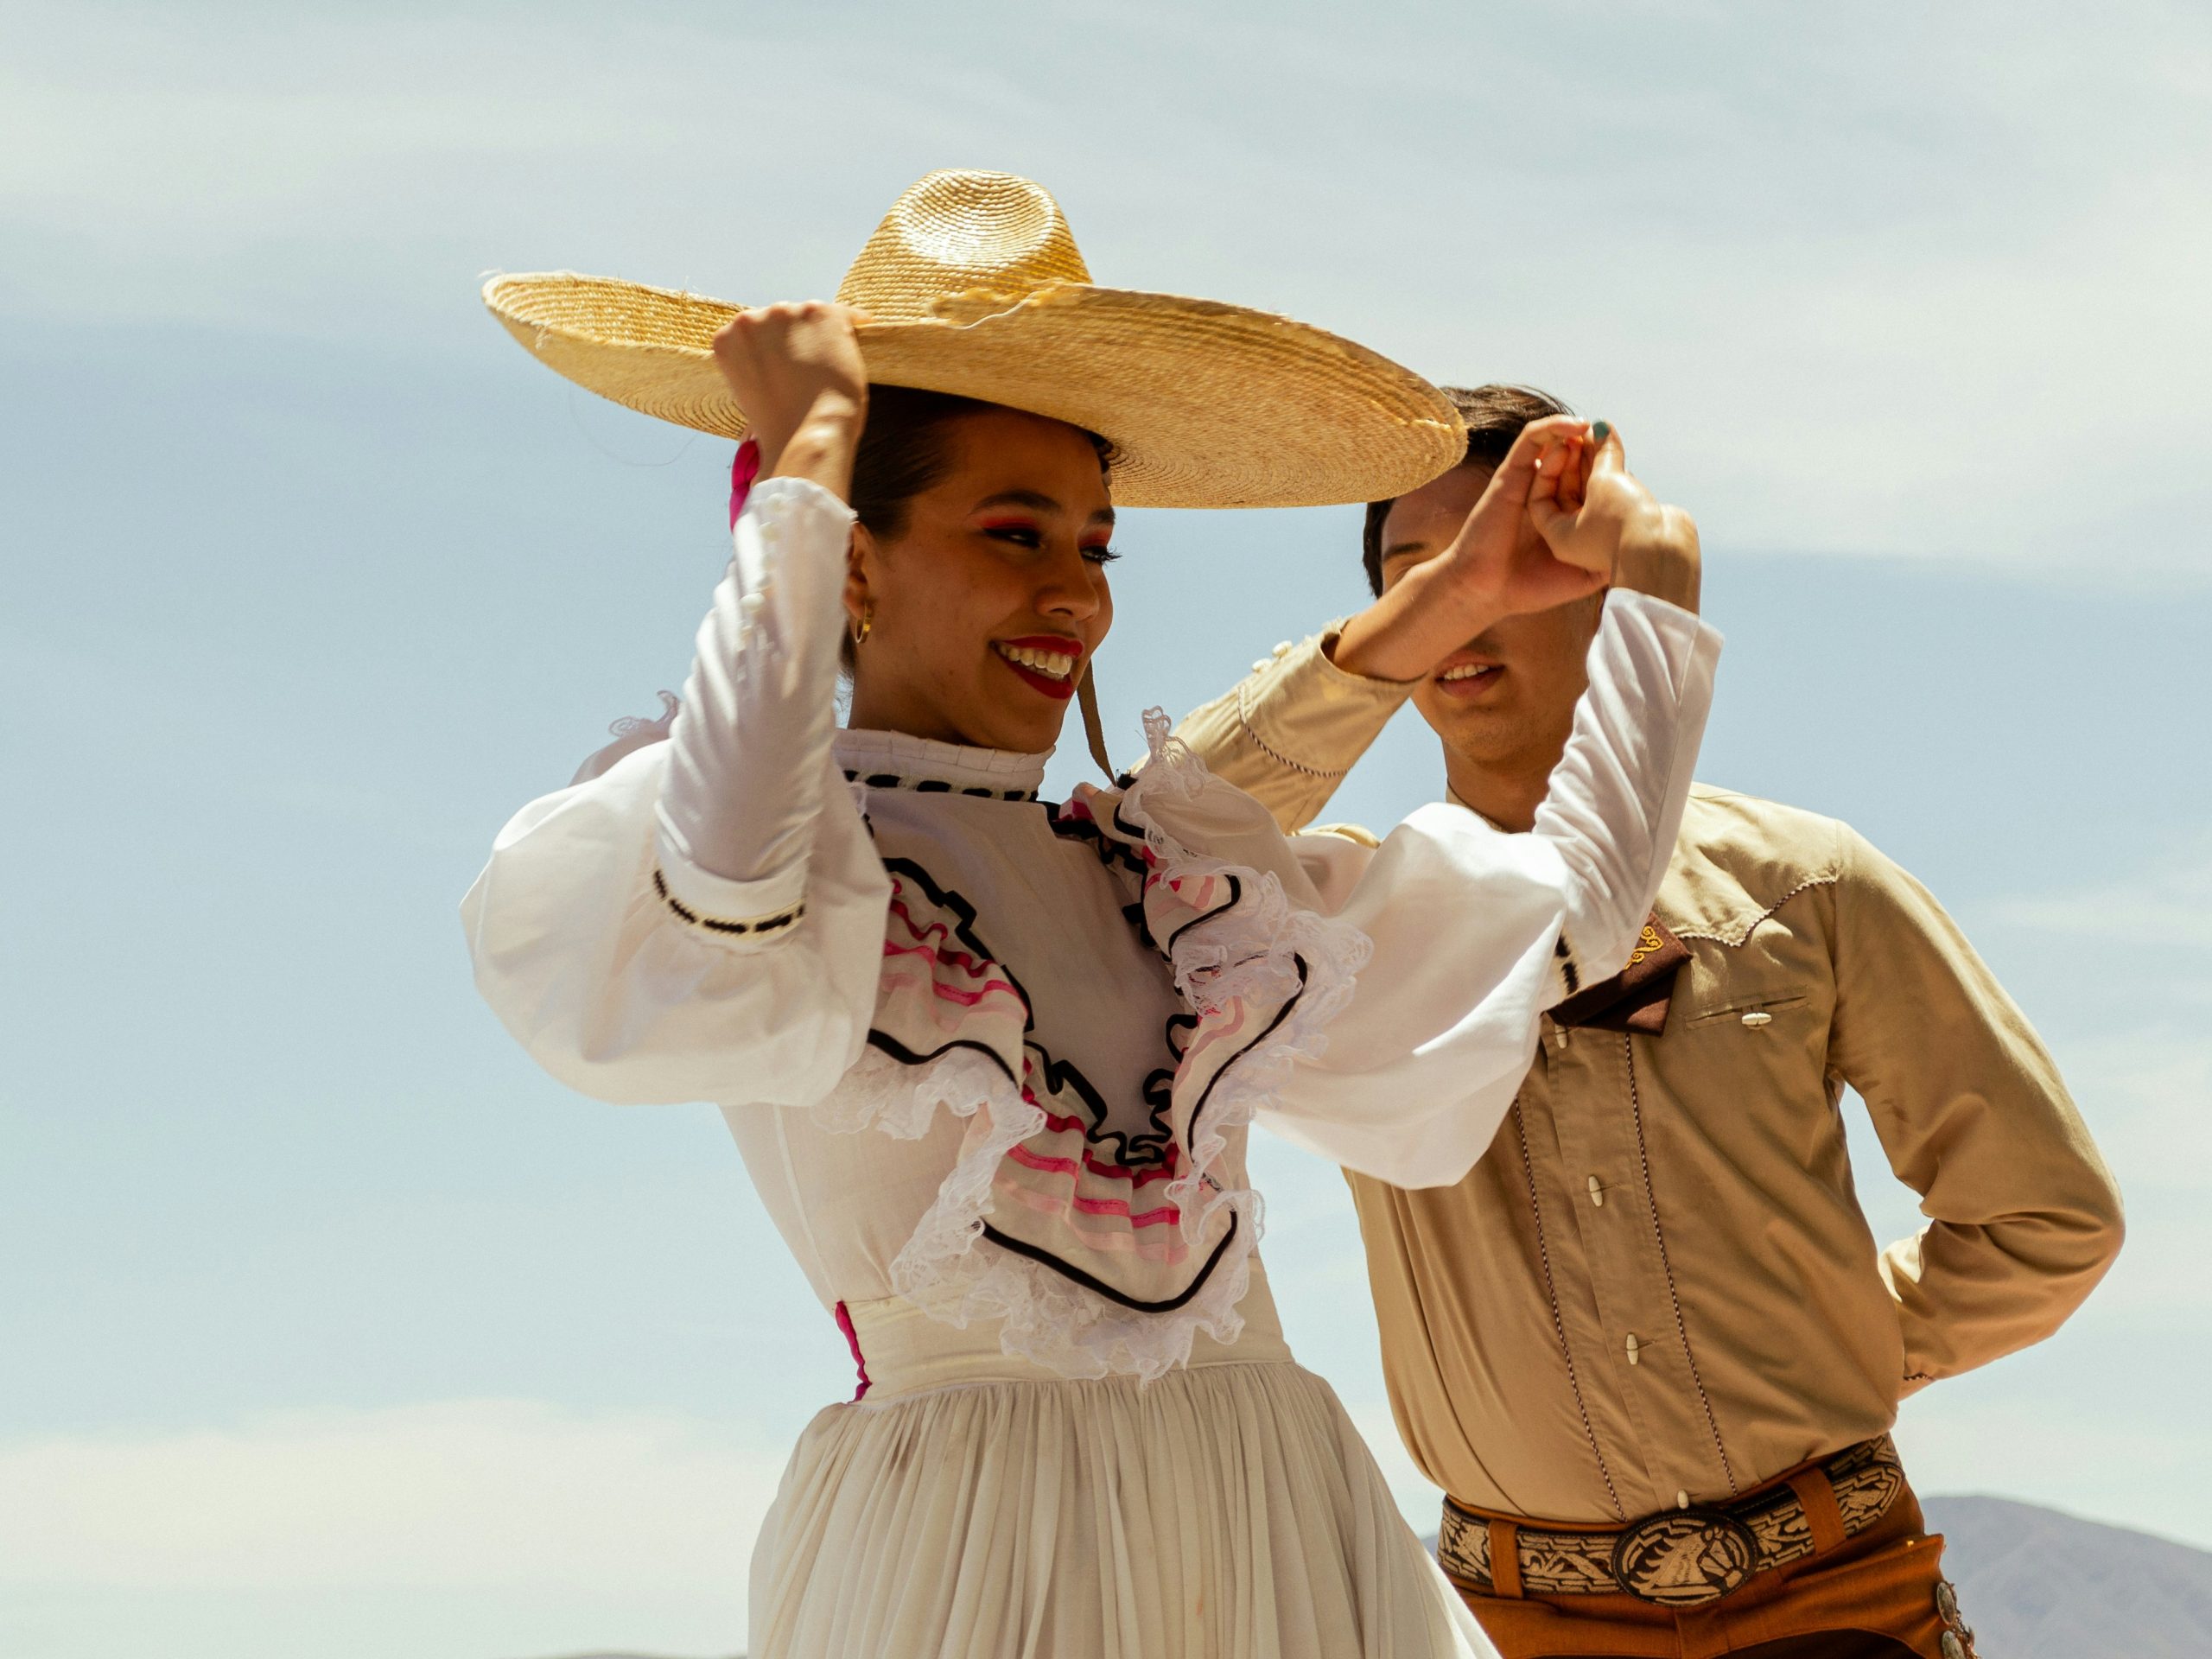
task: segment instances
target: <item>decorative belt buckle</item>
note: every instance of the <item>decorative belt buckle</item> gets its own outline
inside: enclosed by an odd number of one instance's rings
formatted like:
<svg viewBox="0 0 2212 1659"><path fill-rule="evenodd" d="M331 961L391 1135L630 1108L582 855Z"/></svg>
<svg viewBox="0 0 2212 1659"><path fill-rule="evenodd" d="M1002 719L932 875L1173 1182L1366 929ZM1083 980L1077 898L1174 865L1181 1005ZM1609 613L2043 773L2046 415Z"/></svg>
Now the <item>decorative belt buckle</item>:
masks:
<svg viewBox="0 0 2212 1659"><path fill-rule="evenodd" d="M1757 1567L1757 1543L1749 1529L1731 1516L1713 1510L1694 1509L1661 1513L1628 1529L1618 1539L1611 1559L1612 1573L1628 1592L1649 1602L1671 1607L1697 1605L1719 1599L1743 1585Z"/></svg>

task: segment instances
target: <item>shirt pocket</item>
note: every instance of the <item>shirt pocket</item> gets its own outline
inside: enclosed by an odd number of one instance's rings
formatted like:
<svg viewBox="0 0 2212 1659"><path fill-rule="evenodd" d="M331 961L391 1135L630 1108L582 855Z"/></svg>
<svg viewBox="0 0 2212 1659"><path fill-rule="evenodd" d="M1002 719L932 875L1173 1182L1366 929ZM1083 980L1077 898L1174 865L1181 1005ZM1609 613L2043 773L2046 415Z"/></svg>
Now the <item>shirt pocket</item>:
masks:
<svg viewBox="0 0 2212 1659"><path fill-rule="evenodd" d="M1758 991L1739 988L1713 1005L1690 1010L1684 1028L1692 1030L1732 1024L1756 1029L1775 1024L1780 1017L1807 1007L1810 1001L1809 994L1802 988L1785 987Z"/></svg>

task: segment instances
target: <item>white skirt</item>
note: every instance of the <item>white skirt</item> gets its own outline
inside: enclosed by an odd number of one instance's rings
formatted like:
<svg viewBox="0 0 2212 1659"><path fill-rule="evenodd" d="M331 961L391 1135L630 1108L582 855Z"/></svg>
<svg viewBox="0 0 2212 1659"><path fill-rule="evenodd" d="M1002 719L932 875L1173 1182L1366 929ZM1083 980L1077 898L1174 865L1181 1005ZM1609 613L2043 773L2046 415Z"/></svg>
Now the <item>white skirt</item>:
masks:
<svg viewBox="0 0 2212 1659"><path fill-rule="evenodd" d="M1327 1383L1289 1361L1279 1338L1254 1333L1231 1350L1201 1342L1192 1365L1147 1386L1123 1378L1073 1382L1034 1372L998 1353L993 1334L931 1325L902 1303L852 1309L873 1385L866 1400L823 1410L802 1435L755 1550L751 1590L750 1659L1418 1659L1493 1652L1401 1516L1366 1447Z"/></svg>

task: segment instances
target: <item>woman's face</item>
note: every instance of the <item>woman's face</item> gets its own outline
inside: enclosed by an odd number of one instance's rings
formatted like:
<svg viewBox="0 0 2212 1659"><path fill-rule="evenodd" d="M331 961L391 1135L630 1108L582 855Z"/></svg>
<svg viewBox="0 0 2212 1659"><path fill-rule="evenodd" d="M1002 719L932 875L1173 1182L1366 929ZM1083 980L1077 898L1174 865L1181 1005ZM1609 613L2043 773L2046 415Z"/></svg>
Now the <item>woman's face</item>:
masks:
<svg viewBox="0 0 2212 1659"><path fill-rule="evenodd" d="M871 620L867 639L855 648L851 724L977 747L1033 753L1053 747L1079 677L1110 626L1113 607L1105 568L1114 517L1097 452L1087 435L1065 423L1007 409L959 416L947 428L950 467L938 484L911 499L902 534L881 542L858 528L846 603L856 622L866 607Z"/></svg>

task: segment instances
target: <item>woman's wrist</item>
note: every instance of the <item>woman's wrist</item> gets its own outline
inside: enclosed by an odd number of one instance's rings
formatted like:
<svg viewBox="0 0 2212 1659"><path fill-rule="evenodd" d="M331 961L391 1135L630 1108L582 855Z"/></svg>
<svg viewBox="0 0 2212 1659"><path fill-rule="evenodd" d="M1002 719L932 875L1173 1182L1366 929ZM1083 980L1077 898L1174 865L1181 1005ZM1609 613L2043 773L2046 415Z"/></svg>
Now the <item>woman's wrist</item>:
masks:
<svg viewBox="0 0 2212 1659"><path fill-rule="evenodd" d="M776 452L770 471L773 476L805 478L844 499L849 496L854 461L866 418L866 400L840 391L823 391Z"/></svg>
<svg viewBox="0 0 2212 1659"><path fill-rule="evenodd" d="M1343 671L1370 679L1403 683L1422 679L1453 652L1497 619L1447 582L1448 556L1410 570L1380 599L1345 623L1327 658Z"/></svg>
<svg viewBox="0 0 2212 1659"><path fill-rule="evenodd" d="M1666 519L1656 533L1627 537L1616 556L1611 585L1655 597L1694 614L1699 609L1701 582L1701 556L1695 525L1681 509L1662 509Z"/></svg>

